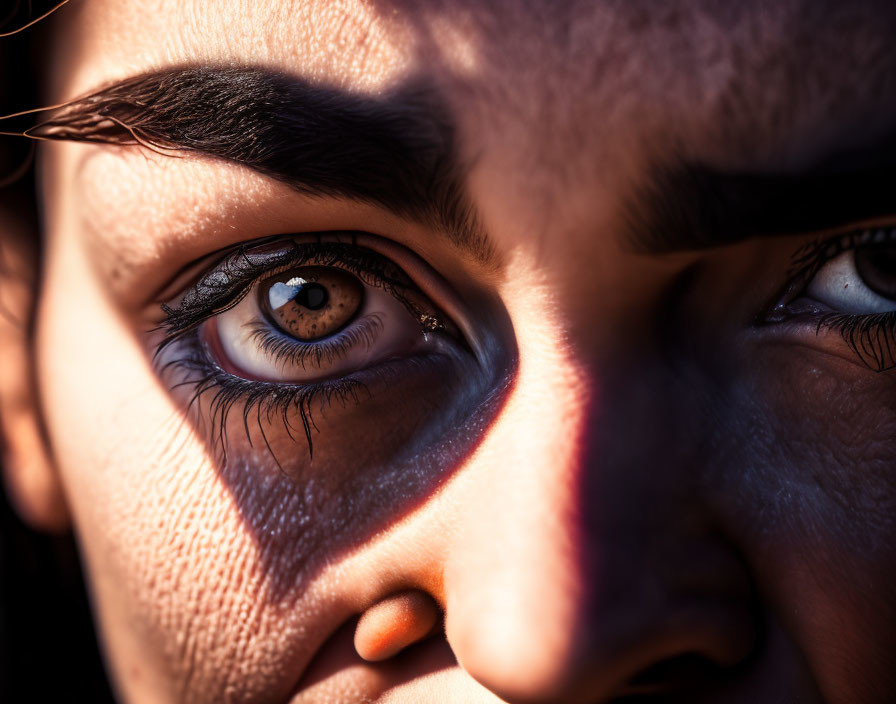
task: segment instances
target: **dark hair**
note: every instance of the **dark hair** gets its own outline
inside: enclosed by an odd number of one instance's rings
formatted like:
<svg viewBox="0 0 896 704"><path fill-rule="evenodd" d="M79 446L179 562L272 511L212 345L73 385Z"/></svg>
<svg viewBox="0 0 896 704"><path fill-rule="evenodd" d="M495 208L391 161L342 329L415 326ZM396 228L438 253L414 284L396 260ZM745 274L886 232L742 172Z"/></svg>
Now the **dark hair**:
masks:
<svg viewBox="0 0 896 704"><path fill-rule="evenodd" d="M0 490L0 702L89 701L101 704L114 701L102 667L74 538L70 536L37 535L22 523ZM38 71L46 46L41 28L37 25L13 36L0 37L0 113L7 114L38 105ZM33 223L37 223L30 140L0 136L0 199L13 204ZM0 34L21 27L52 8L59 0L16 0L0 10ZM19 276L23 272L0 270L1 276Z"/></svg>

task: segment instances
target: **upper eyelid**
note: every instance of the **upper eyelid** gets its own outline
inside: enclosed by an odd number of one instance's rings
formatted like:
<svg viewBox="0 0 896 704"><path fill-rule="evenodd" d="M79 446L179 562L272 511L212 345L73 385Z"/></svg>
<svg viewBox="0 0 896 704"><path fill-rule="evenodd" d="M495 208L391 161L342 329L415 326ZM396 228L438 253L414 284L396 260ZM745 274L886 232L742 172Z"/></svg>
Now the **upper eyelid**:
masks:
<svg viewBox="0 0 896 704"><path fill-rule="evenodd" d="M230 261L239 261L240 251L245 245L235 247L206 267L182 292L177 303L162 302L161 307L166 316L160 327L166 330L168 339L176 336L191 329L197 324L211 315L218 314L238 304L243 297L249 293L250 284L266 271L273 270L276 266L276 261L264 262L269 268L259 265L251 274L235 277L233 268L229 272L221 270ZM205 301L199 301L201 287L210 288L214 283L213 278L217 275L222 275L231 279L222 283L222 291L218 294L209 294Z"/></svg>
<svg viewBox="0 0 896 704"><path fill-rule="evenodd" d="M178 305L161 304L167 316L164 326L171 332L177 333L192 327L191 318L199 314L207 316L219 314L238 304L251 289L252 285L264 277L273 275L296 266L302 266L309 260L319 261L323 256L325 265L342 265L357 271L373 271L373 267L366 269L362 259L369 254L359 247L357 257L352 262L350 257L339 256L337 248L344 248L346 243L342 242L313 241L299 244L288 237L282 237L270 243L283 242L283 247L266 252L257 249L267 243L237 246L211 266L184 292ZM312 247L310 252L304 247Z"/></svg>

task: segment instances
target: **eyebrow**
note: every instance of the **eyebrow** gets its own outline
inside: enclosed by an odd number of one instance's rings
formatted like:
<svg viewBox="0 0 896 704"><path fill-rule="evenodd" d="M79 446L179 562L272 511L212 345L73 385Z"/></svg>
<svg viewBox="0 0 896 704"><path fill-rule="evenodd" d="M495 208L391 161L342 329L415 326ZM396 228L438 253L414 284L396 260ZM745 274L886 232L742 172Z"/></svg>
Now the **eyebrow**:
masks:
<svg viewBox="0 0 896 704"><path fill-rule="evenodd" d="M451 241L490 264L493 251L462 188L464 170L458 162L454 130L447 111L431 90L411 85L378 98L365 97L310 84L294 77L255 67L196 67L175 68L125 79L60 107L47 119L26 132L34 138L120 145L140 145L171 155L196 153L243 165L285 183L305 195L343 197L369 202L445 231Z"/></svg>
<svg viewBox="0 0 896 704"><path fill-rule="evenodd" d="M635 190L625 209L627 241L636 252L659 254L724 246L759 237L790 236L829 230L878 217L896 215L896 128L876 135L857 146L833 150L812 160L803 168L760 171L724 171L685 161L654 170L652 177L642 188Z"/></svg>

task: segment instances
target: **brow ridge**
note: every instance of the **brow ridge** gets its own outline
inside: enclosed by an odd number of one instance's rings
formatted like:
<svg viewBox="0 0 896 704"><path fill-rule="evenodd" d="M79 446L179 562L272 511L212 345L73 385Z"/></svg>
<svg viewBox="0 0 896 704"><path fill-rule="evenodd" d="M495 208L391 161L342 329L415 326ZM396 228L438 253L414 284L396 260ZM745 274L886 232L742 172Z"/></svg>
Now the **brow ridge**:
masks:
<svg viewBox="0 0 896 704"><path fill-rule="evenodd" d="M240 164L287 184L305 195L341 197L370 202L396 213L434 226L455 243L484 261L492 260L492 250L463 188L465 167L459 162L454 126L446 109L432 90L411 82L382 97L361 96L321 86L285 74L255 67L183 66L135 76L110 85L68 103L27 132L33 138L119 145L141 145L166 154L199 154Z"/></svg>
<svg viewBox="0 0 896 704"><path fill-rule="evenodd" d="M774 168L747 170L725 170L683 159L655 168L642 187L635 189L624 209L628 244L636 251L657 254L725 246L753 238L802 235L896 214L896 129L870 136L863 144L831 149L818 155L799 168Z"/></svg>

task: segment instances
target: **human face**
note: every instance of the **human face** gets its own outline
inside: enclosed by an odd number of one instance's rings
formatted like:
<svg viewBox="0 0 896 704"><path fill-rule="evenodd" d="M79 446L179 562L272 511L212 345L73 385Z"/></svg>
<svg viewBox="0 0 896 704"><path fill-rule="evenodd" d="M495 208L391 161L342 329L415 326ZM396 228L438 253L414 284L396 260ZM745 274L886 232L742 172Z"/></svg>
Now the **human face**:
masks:
<svg viewBox="0 0 896 704"><path fill-rule="evenodd" d="M90 131L102 144L60 142L42 148L46 259L38 320L38 370L47 432L82 548L109 667L122 699L131 702L600 702L645 696L692 702L884 702L894 689L896 414L893 154L896 9L884 2L499 2L84 0L58 13L48 92L52 103L113 86L67 112L41 134L78 141ZM104 118L60 132L86 110ZM127 137L131 125L143 146L115 146Z"/></svg>

